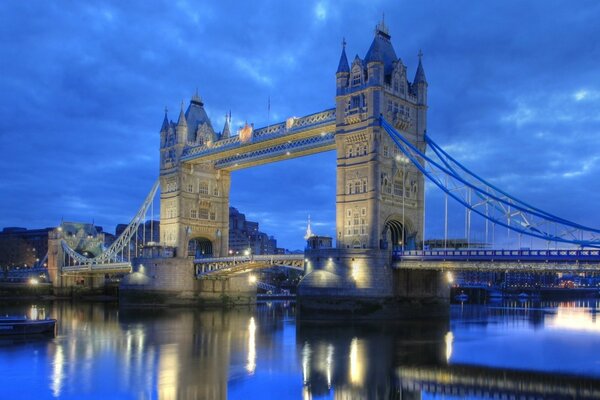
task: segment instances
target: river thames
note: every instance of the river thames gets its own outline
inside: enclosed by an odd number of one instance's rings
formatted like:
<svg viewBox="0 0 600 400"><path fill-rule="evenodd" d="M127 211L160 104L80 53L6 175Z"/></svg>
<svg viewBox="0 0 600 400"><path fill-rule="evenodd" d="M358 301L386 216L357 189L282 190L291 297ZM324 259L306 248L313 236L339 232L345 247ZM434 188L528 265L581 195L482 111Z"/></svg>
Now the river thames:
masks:
<svg viewBox="0 0 600 400"><path fill-rule="evenodd" d="M330 323L325 321L297 321L294 302L267 302L254 307L226 310L162 309L131 310L108 304L71 302L3 304L0 308L2 314L44 315L58 319L56 337L36 340L4 338L0 341L0 398L129 399L406 399L509 398L593 398L600 395L600 324L597 319L600 304L596 299L551 303L508 301L485 305L452 305L450 319L415 322Z"/></svg>

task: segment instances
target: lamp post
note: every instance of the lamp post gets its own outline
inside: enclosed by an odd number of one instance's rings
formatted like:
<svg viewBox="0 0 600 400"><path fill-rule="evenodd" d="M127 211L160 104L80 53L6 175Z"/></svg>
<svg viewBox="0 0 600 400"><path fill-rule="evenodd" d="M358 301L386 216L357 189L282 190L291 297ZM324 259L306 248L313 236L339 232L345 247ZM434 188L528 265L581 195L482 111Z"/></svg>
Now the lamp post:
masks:
<svg viewBox="0 0 600 400"><path fill-rule="evenodd" d="M185 240L185 253L188 258L189 256L189 237L191 234L192 230L190 226L186 226L185 231L186 235Z"/></svg>
<svg viewBox="0 0 600 400"><path fill-rule="evenodd" d="M401 250L404 254L405 241L406 243L405 236L406 229L405 226L405 211L406 181L406 166L409 161L405 156L398 154L395 159L402 164L402 229Z"/></svg>

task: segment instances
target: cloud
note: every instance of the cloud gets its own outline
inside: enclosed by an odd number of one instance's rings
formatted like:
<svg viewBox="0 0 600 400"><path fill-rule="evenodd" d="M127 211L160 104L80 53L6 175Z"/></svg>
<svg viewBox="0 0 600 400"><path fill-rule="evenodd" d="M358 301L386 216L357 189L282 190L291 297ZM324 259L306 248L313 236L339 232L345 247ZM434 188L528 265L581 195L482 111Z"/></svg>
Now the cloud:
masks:
<svg viewBox="0 0 600 400"><path fill-rule="evenodd" d="M12 211L0 214L0 226L49 226L58 224L61 217L84 221L94 220L108 229L130 220L158 174L158 134L165 104L174 111L199 88L216 130L221 130L225 113L231 110L236 123L251 122L260 127L292 115L301 116L335 106L335 75L342 37L347 38L347 53L364 57L372 39L372 30L384 11L397 54L408 67L409 77L414 76L419 48L424 49L424 66L429 85L428 134L480 175L532 203L569 219L600 226L600 219L594 207L600 200L596 153L600 139L600 71L597 67L600 48L591 38L600 37L600 5L593 1L581 1L575 9L570 3L558 1L551 7L541 2L416 2L399 5L395 2L345 2L332 7L328 2L228 2L200 6L192 1L158 2L149 7L142 1L108 1L101 5L44 1L0 3L0 14L10 16L0 26L0 52L0 185L0 209ZM335 235L335 156L332 152L232 173L231 204L258 219L262 227L285 247L302 248L307 213L324 234ZM441 195L434 191L428 192L428 216L439 215ZM456 210L454 227L459 235L462 210ZM266 111L267 98L271 99L271 114ZM428 227L428 232L439 234L439 228Z"/></svg>

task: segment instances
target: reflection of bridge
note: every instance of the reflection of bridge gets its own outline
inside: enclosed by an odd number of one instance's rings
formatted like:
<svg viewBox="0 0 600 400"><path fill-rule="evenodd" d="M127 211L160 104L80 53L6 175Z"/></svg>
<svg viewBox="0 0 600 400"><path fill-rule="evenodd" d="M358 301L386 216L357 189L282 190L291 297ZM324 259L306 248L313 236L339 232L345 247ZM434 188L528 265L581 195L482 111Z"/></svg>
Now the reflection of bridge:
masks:
<svg viewBox="0 0 600 400"><path fill-rule="evenodd" d="M445 367L413 366L401 366L396 369L396 374L401 388L408 391L457 396L461 397L474 396L485 398L519 399L540 398L565 399L595 399L600 398L600 381L596 379L585 377L535 372L501 369L477 366L455 365L450 365Z"/></svg>
<svg viewBox="0 0 600 400"><path fill-rule="evenodd" d="M235 257L207 258L194 260L197 275L200 276L212 275L210 276L223 275L228 275L248 272L261 269L279 267L289 268L301 271L304 270L304 254L293 254L291 255L259 255Z"/></svg>

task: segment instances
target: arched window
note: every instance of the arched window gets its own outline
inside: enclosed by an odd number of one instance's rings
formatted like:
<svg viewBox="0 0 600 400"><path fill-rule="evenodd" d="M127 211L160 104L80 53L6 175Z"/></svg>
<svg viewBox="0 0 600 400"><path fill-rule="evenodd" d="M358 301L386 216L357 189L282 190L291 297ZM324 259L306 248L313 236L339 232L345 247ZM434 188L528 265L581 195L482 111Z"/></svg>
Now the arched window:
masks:
<svg viewBox="0 0 600 400"><path fill-rule="evenodd" d="M355 193L360 193L360 181L356 181L355 184Z"/></svg>
<svg viewBox="0 0 600 400"><path fill-rule="evenodd" d="M365 193L367 192L367 180L365 179L363 179L362 184L362 192Z"/></svg>

